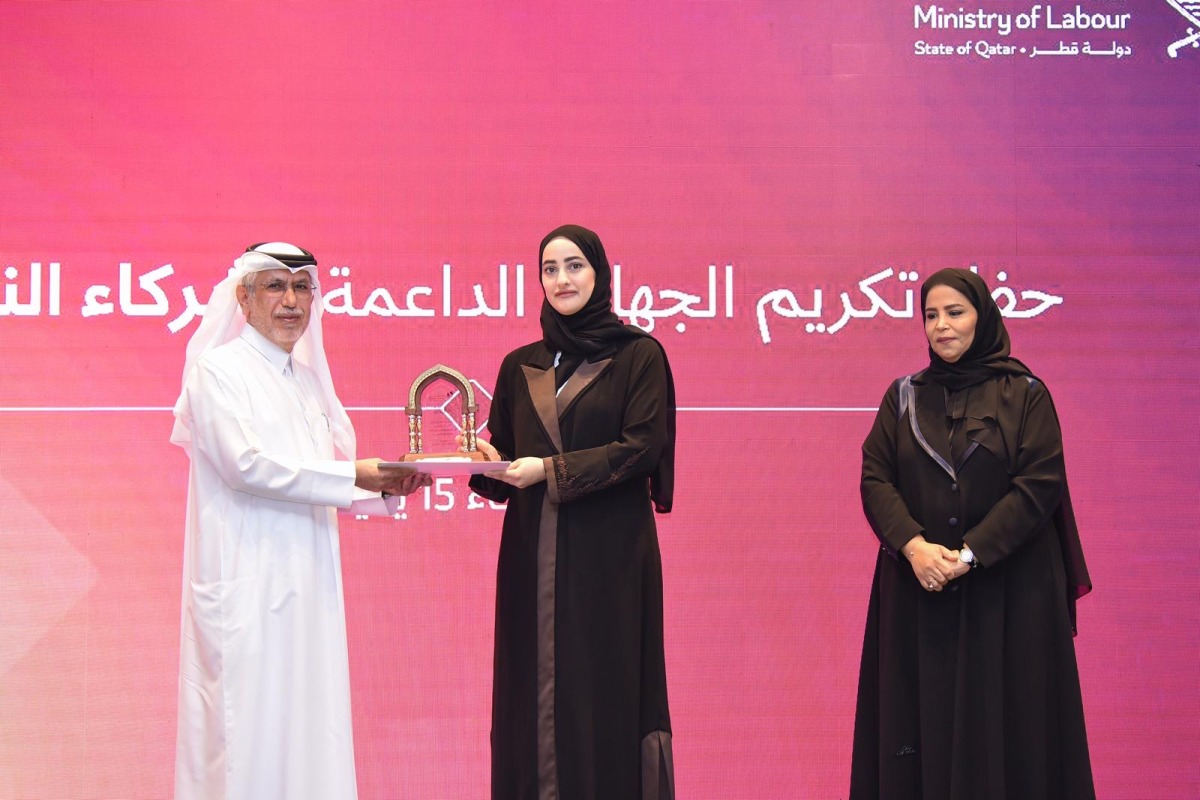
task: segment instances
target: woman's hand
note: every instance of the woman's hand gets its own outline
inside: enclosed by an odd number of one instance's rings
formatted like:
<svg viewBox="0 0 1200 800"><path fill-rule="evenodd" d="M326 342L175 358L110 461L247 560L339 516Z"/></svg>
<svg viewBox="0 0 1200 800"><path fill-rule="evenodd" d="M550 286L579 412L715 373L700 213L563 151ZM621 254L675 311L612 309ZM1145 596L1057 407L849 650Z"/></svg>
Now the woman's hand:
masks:
<svg viewBox="0 0 1200 800"><path fill-rule="evenodd" d="M482 439L476 438L476 449L483 454L486 461L498 461L503 460L500 456L499 452L488 442ZM454 437L461 451L465 452L464 435L460 433Z"/></svg>
<svg viewBox="0 0 1200 800"><path fill-rule="evenodd" d="M926 541L923 536L919 535L909 541L902 550L909 561L916 579L926 591L941 591L949 581L963 574L969 569L969 565L960 563L957 551L952 551L942 546Z"/></svg>
<svg viewBox="0 0 1200 800"><path fill-rule="evenodd" d="M971 571L971 564L963 562L961 559L959 550L951 551L956 560L953 562L952 573L950 577L951 580L956 579Z"/></svg>
<svg viewBox="0 0 1200 800"><path fill-rule="evenodd" d="M476 443L477 450L483 454L486 461L498 461L503 460L497 450L488 442L477 438Z"/></svg>
<svg viewBox="0 0 1200 800"><path fill-rule="evenodd" d="M525 488L546 480L545 466L542 457L523 457L513 461L507 470L483 473L488 477L499 480L518 488Z"/></svg>
<svg viewBox="0 0 1200 800"><path fill-rule="evenodd" d="M487 477L502 481L518 488L525 488L545 480L546 476L544 463L542 458L534 457L523 457L512 462L507 470L498 470L482 473ZM476 447L484 456L486 461L500 461L504 460L496 449L489 442L476 438ZM455 437L461 449L464 445L462 433Z"/></svg>

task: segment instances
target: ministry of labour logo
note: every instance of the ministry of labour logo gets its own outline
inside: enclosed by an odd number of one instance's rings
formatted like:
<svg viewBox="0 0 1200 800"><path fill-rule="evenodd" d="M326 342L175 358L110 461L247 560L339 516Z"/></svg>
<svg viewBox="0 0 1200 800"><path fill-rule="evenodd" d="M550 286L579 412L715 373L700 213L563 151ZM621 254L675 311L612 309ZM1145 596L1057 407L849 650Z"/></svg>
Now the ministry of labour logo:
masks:
<svg viewBox="0 0 1200 800"><path fill-rule="evenodd" d="M1167 47L1168 55L1172 58L1176 58L1181 50L1189 46L1193 48L1200 48L1200 0L1165 0L1188 22L1187 34Z"/></svg>

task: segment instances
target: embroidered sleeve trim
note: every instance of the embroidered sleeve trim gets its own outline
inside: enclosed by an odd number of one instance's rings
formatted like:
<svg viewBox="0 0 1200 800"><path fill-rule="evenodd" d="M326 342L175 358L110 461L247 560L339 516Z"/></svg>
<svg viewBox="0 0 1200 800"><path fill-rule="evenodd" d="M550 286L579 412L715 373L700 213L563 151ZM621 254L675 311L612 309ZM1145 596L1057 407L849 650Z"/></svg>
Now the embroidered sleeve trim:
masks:
<svg viewBox="0 0 1200 800"><path fill-rule="evenodd" d="M547 477L547 493L549 502L556 505L561 503L558 486L558 472L555 462L555 457L545 457L543 460L544 469Z"/></svg>
<svg viewBox="0 0 1200 800"><path fill-rule="evenodd" d="M554 472L557 486L558 502L563 503L572 501L594 492L606 489L624 480L649 451L647 447L633 453L621 464L602 479L597 480L569 474L565 458L561 455L553 456Z"/></svg>

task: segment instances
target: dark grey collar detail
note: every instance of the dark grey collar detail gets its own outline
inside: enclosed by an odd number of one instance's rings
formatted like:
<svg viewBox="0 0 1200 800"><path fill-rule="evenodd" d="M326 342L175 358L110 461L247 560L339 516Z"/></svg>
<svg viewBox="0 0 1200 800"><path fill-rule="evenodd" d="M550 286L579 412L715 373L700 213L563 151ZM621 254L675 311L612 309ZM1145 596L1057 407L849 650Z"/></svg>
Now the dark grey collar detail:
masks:
<svg viewBox="0 0 1200 800"><path fill-rule="evenodd" d="M924 451L953 479L957 479L954 467L933 448L929 444L918 423L915 405L915 390L911 375L901 379L899 386L899 409L898 413L901 418L907 410L911 429L915 439ZM966 452L963 460L973 452L974 446Z"/></svg>

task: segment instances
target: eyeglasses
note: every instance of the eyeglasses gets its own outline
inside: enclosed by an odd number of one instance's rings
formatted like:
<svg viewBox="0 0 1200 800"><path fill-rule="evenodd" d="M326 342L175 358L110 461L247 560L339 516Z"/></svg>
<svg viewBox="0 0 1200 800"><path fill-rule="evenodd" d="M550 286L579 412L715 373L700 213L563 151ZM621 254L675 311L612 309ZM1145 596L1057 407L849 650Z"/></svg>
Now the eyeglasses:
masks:
<svg viewBox="0 0 1200 800"><path fill-rule="evenodd" d="M269 295L276 296L285 294L289 288L299 297L307 298L311 296L314 290L314 286L309 280L299 280L290 284L286 281L281 279L274 279L266 283L257 285L257 288L263 291Z"/></svg>

